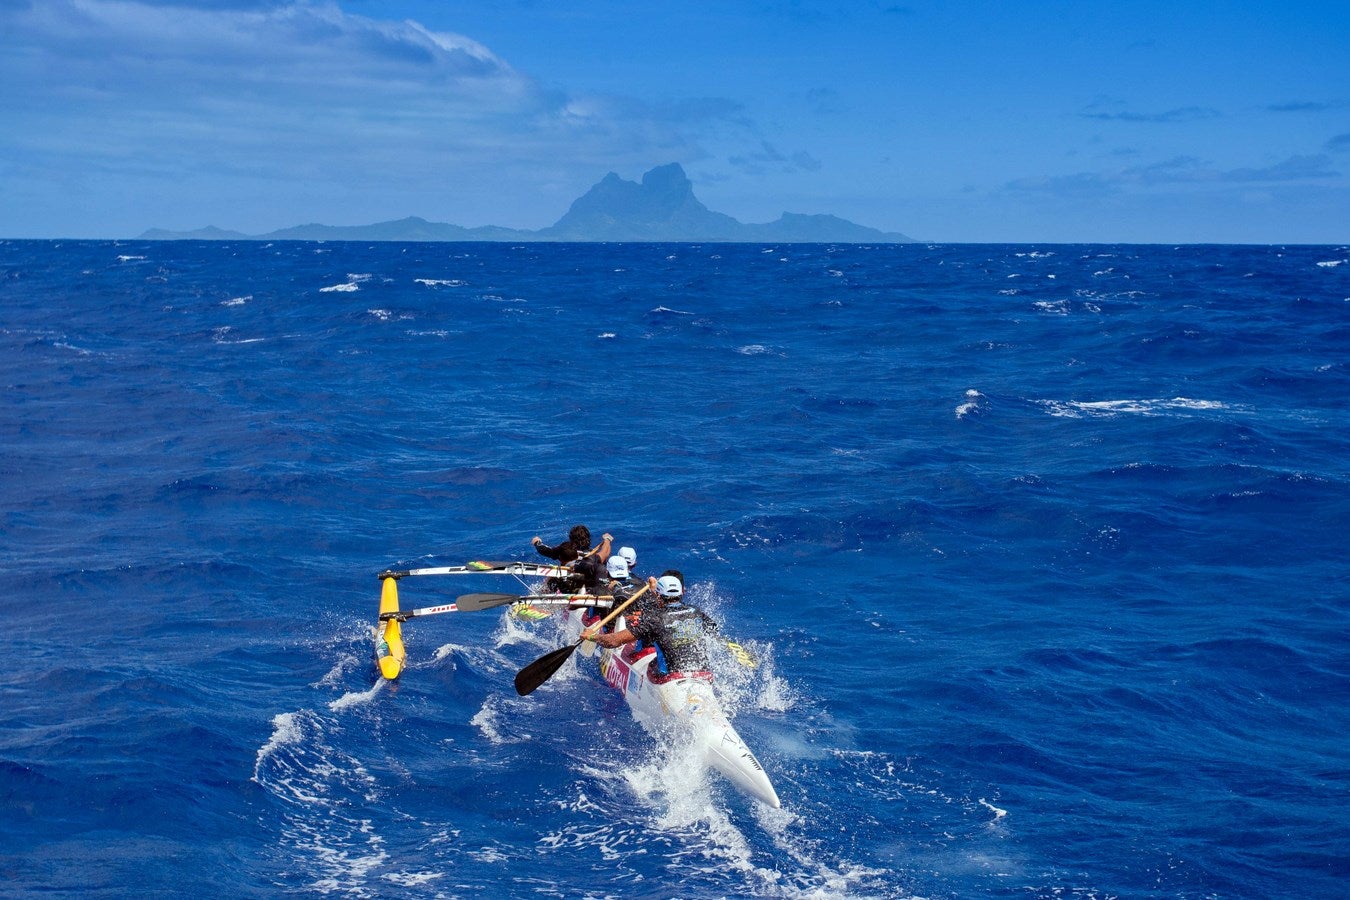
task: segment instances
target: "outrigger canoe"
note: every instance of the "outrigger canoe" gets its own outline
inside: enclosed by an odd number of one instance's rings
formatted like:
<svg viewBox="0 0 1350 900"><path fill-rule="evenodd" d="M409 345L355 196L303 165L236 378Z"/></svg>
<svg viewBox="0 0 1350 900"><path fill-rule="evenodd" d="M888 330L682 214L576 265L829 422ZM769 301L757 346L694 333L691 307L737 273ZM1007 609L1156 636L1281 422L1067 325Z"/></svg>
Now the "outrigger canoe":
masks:
<svg viewBox="0 0 1350 900"><path fill-rule="evenodd" d="M633 654L633 644L614 649L601 649L591 658L598 658L599 673L608 685L621 693L638 722L654 737L660 739L662 730L673 725L690 734L705 765L717 771L749 796L774 808L780 808L780 801L766 771L727 718L713 687L711 673L703 673L666 679L654 678L650 669L656 657L654 648ZM583 610L570 608L564 611L564 631L574 640L580 638Z"/></svg>
<svg viewBox="0 0 1350 900"><path fill-rule="evenodd" d="M728 720L714 690L710 672L662 679L648 671L656 658L654 649L634 654L632 643L616 649L600 649L596 657L602 679L622 694L637 721L658 740L663 729L673 725L692 736L702 761L752 798L778 809L781 801L761 764ZM581 637L583 605L610 607L612 598L564 594L540 595L532 590L527 598L501 594L472 594L459 597L456 603L405 611L399 609L397 582L402 577L426 575L499 574L527 577L556 577L571 574L563 567L518 562L472 562L467 565L381 572L382 590L379 620L374 630L376 657L384 679L397 679L406 661L400 622L415 616L480 609L510 604L514 617L529 620L548 618L553 609L562 608L564 632L575 642ZM753 660L740 645L727 641L727 645L743 665L754 666ZM590 652L599 648L593 643L585 644Z"/></svg>

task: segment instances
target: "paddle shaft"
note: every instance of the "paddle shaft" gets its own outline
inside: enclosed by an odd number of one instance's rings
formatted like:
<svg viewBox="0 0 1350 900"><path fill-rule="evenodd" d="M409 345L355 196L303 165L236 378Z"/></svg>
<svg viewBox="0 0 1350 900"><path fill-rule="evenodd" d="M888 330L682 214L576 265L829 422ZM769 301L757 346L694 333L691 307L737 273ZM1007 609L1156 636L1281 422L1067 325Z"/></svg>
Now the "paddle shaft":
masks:
<svg viewBox="0 0 1350 900"><path fill-rule="evenodd" d="M565 605L577 608L592 606L607 608L612 605L612 595L561 594L541 595L518 595L482 593L461 595L454 603L411 610L382 613L379 618L383 621L391 619L405 621L409 618L452 612L472 612L522 602L530 602L542 605Z"/></svg>
<svg viewBox="0 0 1350 900"><path fill-rule="evenodd" d="M378 574L379 579L390 578L400 579L404 577L417 576L483 574L500 574L541 577L545 576L558 577L571 574L569 569L561 565L549 565L519 562L486 563L486 568L467 566L447 566L402 570L386 570Z"/></svg>
<svg viewBox="0 0 1350 900"><path fill-rule="evenodd" d="M649 586L645 585L615 609L614 609L604 618L600 622L588 629L583 629L582 637L577 641L578 645L586 639L586 632L590 631L592 634L614 619L628 606L636 600L644 593L648 590Z"/></svg>

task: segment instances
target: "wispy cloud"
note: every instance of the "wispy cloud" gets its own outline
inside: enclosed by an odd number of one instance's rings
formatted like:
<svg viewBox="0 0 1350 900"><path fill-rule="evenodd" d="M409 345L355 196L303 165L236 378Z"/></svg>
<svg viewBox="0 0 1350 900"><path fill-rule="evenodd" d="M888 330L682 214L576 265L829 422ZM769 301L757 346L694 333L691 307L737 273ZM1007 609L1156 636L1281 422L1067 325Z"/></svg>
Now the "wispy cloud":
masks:
<svg viewBox="0 0 1350 900"><path fill-rule="evenodd" d="M1208 107L1188 106L1159 112L1145 113L1126 111L1109 111L1090 108L1079 113L1080 117L1092 120L1158 124L1173 124L1195 122L1219 118L1223 115L1218 111Z"/></svg>
<svg viewBox="0 0 1350 900"><path fill-rule="evenodd" d="M1195 157L1179 156L1149 164L1102 172L1083 172L1064 175L1022 178L1006 183L1005 189L1021 192L1043 192L1068 195L1109 194L1130 189L1186 185L1207 185L1269 184L1295 182L1310 182L1338 178L1341 173L1333 168L1331 158L1325 155L1293 156L1270 166L1218 169Z"/></svg>
<svg viewBox="0 0 1350 900"><path fill-rule="evenodd" d="M1344 107L1343 103L1316 101L1293 101L1283 103L1271 104L1264 107L1266 111L1281 113L1310 113L1332 111Z"/></svg>
<svg viewBox="0 0 1350 900"><path fill-rule="evenodd" d="M758 150L750 153L729 157L728 162L739 170L752 174L761 174L769 170L784 171L818 171L822 165L820 161L803 151L785 155L767 141L762 141Z"/></svg>
<svg viewBox="0 0 1350 900"><path fill-rule="evenodd" d="M1333 152L1345 152L1350 151L1350 133L1343 133L1330 138L1325 145L1327 150Z"/></svg>

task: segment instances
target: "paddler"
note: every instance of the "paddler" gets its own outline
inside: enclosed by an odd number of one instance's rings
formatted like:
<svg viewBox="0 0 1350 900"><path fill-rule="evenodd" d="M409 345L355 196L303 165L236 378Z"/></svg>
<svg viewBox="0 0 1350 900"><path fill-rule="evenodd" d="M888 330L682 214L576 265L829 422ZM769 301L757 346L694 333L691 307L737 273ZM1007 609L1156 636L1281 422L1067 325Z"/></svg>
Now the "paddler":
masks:
<svg viewBox="0 0 1350 900"><path fill-rule="evenodd" d="M597 593L601 578L602 566L610 556L612 536L607 533L603 535L602 542L596 549L590 549L591 533L585 525L579 524L572 527L567 540L554 547L545 544L539 536L532 537L531 542L538 553L573 569L575 575L548 579L544 591L552 593L573 593L583 589L591 593ZM586 560L594 558L594 564L588 564Z"/></svg>
<svg viewBox="0 0 1350 900"><path fill-rule="evenodd" d="M616 607L626 601L644 585L643 581L631 575L627 560L621 552L610 556L606 564L607 582L599 593L610 595L614 599L610 607ZM583 616L583 626L589 626L600 616L593 606ZM636 622L639 615L639 609L630 608L625 615L626 620L631 623ZM613 630L613 623L604 626L606 630Z"/></svg>
<svg viewBox="0 0 1350 900"><path fill-rule="evenodd" d="M660 576L648 578L648 587L658 600L644 607L637 621L618 631L593 635L593 639L602 647L615 648L636 640L656 646L658 653L649 673L653 681L662 681L683 676L710 673L710 665L705 639L706 635L717 631L717 623L700 609L684 602L683 574L671 568ZM651 674L654 668L660 674Z"/></svg>

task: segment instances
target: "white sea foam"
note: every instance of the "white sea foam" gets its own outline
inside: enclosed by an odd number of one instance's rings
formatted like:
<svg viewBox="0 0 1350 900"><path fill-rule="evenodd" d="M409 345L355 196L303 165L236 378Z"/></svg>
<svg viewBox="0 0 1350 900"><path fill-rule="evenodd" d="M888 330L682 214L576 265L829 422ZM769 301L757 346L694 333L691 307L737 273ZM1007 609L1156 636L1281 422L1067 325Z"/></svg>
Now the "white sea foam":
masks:
<svg viewBox="0 0 1350 900"><path fill-rule="evenodd" d="M996 820L1001 819L1007 816L1007 810L1002 809L995 806L983 798L980 798L978 802L983 806L993 812Z"/></svg>
<svg viewBox="0 0 1350 900"><path fill-rule="evenodd" d="M380 877L384 880L401 887L412 887L424 885L444 877L444 873L432 872L408 872L404 873L385 873Z"/></svg>
<svg viewBox="0 0 1350 900"><path fill-rule="evenodd" d="M119 262L139 261L147 259L147 257L142 255L119 255L117 258Z"/></svg>
<svg viewBox="0 0 1350 900"><path fill-rule="evenodd" d="M415 283L421 284L428 287L460 287L467 286L467 282L457 279L440 279L418 278L414 279Z"/></svg>
<svg viewBox="0 0 1350 900"><path fill-rule="evenodd" d="M360 762L329 742L332 722L312 710L301 710L273 717L274 734L258 752L253 779L277 801L277 829L298 874L313 879L310 887L316 891L367 894L364 883L390 859L373 819L352 815L353 808L380 801L376 781Z"/></svg>
<svg viewBox="0 0 1350 900"><path fill-rule="evenodd" d="M695 315L694 313L687 311L673 309L662 306L659 306L649 311L654 314L663 314L687 316Z"/></svg>
<svg viewBox="0 0 1350 900"><path fill-rule="evenodd" d="M380 679L369 689L365 691L356 691L348 692L328 704L330 710L337 712L352 707L368 703L382 691L387 683L385 679Z"/></svg>
<svg viewBox="0 0 1350 900"><path fill-rule="evenodd" d="M353 653L342 653L329 672L316 682L309 686L314 687L337 687L341 682L342 678L348 671L365 662L366 656L359 657Z"/></svg>
<svg viewBox="0 0 1350 900"><path fill-rule="evenodd" d="M1044 400L1038 402L1053 416L1074 418L1094 415L1105 416L1124 414L1161 415L1186 412L1240 409L1219 401L1205 400L1178 397L1170 399L1132 399L1097 401L1060 401Z"/></svg>
<svg viewBox="0 0 1350 900"><path fill-rule="evenodd" d="M614 339L617 335L613 332L604 332L597 335L598 339Z"/></svg>
<svg viewBox="0 0 1350 900"><path fill-rule="evenodd" d="M982 413L984 397L979 391L972 389L968 389L965 393L965 402L957 406L955 410L956 418L960 419L970 415Z"/></svg>
<svg viewBox="0 0 1350 900"><path fill-rule="evenodd" d="M253 299L253 294L232 298L222 302L221 305L229 307L240 306L245 304Z"/></svg>
<svg viewBox="0 0 1350 900"><path fill-rule="evenodd" d="M296 713L281 713L272 718L273 732L270 738L256 753L254 774L252 780L258 781L259 768L278 748L298 742L302 736L302 732L298 722Z"/></svg>
<svg viewBox="0 0 1350 900"><path fill-rule="evenodd" d="M73 345L69 343L61 341L54 341L53 347L74 352L82 356L87 356L96 355L93 351Z"/></svg>
<svg viewBox="0 0 1350 900"><path fill-rule="evenodd" d="M1316 263L1317 267L1332 268L1342 265L1348 261L1344 259L1335 260L1321 261Z"/></svg>
<svg viewBox="0 0 1350 900"><path fill-rule="evenodd" d="M350 282L319 288L320 292L354 292L360 289L357 283Z"/></svg>
<svg viewBox="0 0 1350 900"><path fill-rule="evenodd" d="M1034 306L1039 310L1045 313L1057 315L1066 315L1070 312L1068 300L1060 300L1058 301L1035 301Z"/></svg>
<svg viewBox="0 0 1350 900"><path fill-rule="evenodd" d="M532 740L530 735L521 731L516 724L517 716L513 715L508 716L512 723L509 727L499 727L502 719L502 704L506 702L499 695L493 694L487 697L479 711L471 718L470 723L476 727L491 744L498 745L526 742Z"/></svg>

